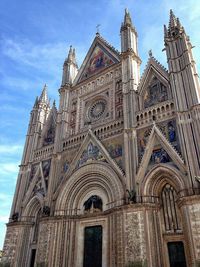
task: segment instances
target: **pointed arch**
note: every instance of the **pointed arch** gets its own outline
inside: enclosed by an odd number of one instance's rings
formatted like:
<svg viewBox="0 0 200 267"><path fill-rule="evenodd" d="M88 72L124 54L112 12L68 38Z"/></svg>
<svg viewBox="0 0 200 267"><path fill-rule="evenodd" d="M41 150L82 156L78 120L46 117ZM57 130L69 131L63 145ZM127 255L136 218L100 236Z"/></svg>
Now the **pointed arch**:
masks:
<svg viewBox="0 0 200 267"><path fill-rule="evenodd" d="M153 167L140 182L139 185L139 194L143 196L143 195L150 196L159 196L164 185L168 183L172 185L175 189L178 192L186 188L186 184L187 184L185 175L184 175L177 169L175 167L164 164L160 164L158 165Z"/></svg>
<svg viewBox="0 0 200 267"><path fill-rule="evenodd" d="M85 201L92 195L97 195L102 198L103 204L103 210L122 205L124 201L125 184L124 183L113 169L110 168L106 163L100 162L93 162L82 167L72 174L72 176L63 184L56 201L55 210L56 214L60 215L77 212L81 210Z"/></svg>
<svg viewBox="0 0 200 267"><path fill-rule="evenodd" d="M36 195L32 198L30 200L26 206L22 214L22 216L27 217L34 217L43 206L44 202L43 196L42 195L38 193L37 195Z"/></svg>

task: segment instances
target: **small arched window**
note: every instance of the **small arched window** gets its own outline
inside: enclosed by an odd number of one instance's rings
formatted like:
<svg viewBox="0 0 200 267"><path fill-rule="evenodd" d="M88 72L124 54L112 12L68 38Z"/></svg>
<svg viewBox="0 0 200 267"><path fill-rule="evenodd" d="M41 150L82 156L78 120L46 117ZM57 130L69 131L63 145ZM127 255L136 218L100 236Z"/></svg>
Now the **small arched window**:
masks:
<svg viewBox="0 0 200 267"><path fill-rule="evenodd" d="M100 197L96 195L92 195L94 196L91 196L88 200L84 202L84 211L87 213L92 213L102 211L102 205L103 207L102 201Z"/></svg>
<svg viewBox="0 0 200 267"><path fill-rule="evenodd" d="M174 188L170 184L166 184L163 188L161 195L162 205L162 209L164 221L165 231L176 232L181 230L181 218L179 209L176 202L177 196L177 194Z"/></svg>
<svg viewBox="0 0 200 267"><path fill-rule="evenodd" d="M36 243L37 243L39 231L39 221L41 217L42 211L41 213L41 209L39 209L39 210L35 217L35 222L33 232L33 242Z"/></svg>

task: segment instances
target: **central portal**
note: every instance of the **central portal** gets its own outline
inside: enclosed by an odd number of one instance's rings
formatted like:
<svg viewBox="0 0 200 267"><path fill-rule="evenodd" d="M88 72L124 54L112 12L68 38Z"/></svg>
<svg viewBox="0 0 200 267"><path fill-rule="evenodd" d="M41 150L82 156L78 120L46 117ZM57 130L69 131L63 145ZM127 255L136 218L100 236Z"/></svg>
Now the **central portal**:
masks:
<svg viewBox="0 0 200 267"><path fill-rule="evenodd" d="M83 267L102 267L102 226L93 226L91 227L86 227L84 233L84 262Z"/></svg>

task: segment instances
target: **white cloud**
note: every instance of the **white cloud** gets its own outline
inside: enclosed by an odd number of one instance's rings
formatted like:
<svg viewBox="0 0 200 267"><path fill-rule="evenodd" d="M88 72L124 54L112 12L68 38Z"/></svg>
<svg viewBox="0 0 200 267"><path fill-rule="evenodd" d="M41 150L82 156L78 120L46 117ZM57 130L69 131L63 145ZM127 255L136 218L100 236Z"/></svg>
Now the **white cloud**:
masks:
<svg viewBox="0 0 200 267"><path fill-rule="evenodd" d="M1 216L0 214L0 223L7 223L9 219L9 216Z"/></svg>
<svg viewBox="0 0 200 267"><path fill-rule="evenodd" d="M23 149L23 146L21 145L0 145L0 151L1 155L3 153L8 154L12 154L16 155L16 153L21 153Z"/></svg>
<svg viewBox="0 0 200 267"><path fill-rule="evenodd" d="M10 39L3 39L2 46L4 56L5 55L6 55L12 59L35 68L39 68L48 67L46 63L54 61L56 59L62 59L65 54L66 48L66 44L62 43L50 44L35 44L30 41L27 39L16 40ZM40 61L42 65L39 64Z"/></svg>
<svg viewBox="0 0 200 267"><path fill-rule="evenodd" d="M16 175L19 170L19 166L18 168L19 161L18 163L14 162L12 163L0 163L0 174L4 174L9 175L7 174L16 173Z"/></svg>

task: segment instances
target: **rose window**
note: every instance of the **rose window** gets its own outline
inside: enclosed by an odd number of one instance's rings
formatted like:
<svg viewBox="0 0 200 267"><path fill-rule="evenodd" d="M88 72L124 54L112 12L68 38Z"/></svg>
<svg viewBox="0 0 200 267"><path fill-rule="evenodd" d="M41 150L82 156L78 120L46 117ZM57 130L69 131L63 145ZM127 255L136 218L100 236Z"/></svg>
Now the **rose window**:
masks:
<svg viewBox="0 0 200 267"><path fill-rule="evenodd" d="M97 101L89 108L88 113L88 117L93 120L96 120L102 117L105 112L106 108L106 101L104 100L99 100Z"/></svg>

